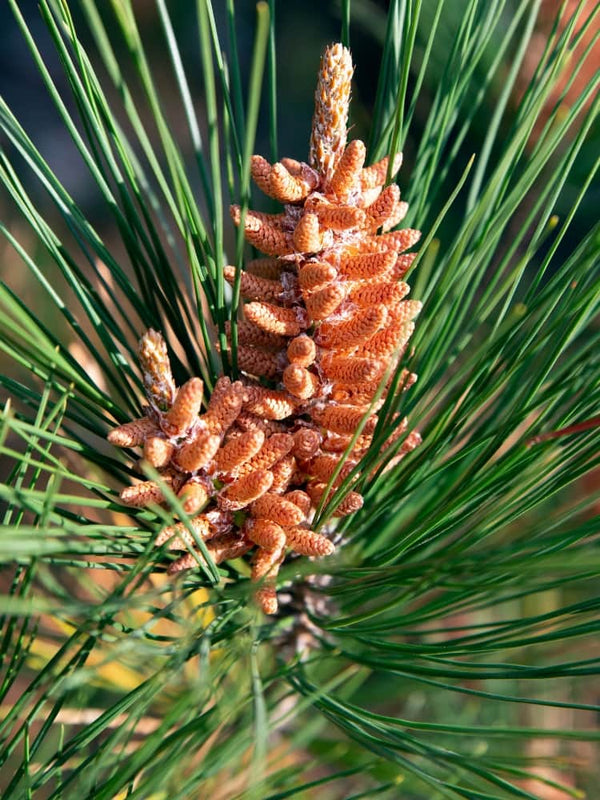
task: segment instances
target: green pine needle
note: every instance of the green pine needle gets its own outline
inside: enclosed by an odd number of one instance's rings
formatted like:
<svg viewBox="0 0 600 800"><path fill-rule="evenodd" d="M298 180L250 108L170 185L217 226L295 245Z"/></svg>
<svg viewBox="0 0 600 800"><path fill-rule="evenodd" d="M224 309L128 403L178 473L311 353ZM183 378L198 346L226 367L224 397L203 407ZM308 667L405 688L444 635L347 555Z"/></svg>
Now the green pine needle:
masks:
<svg viewBox="0 0 600 800"><path fill-rule="evenodd" d="M144 10L131 0L40 0L44 37L24 2L9 0L11 34L25 42L33 72L59 118L100 212L66 186L39 133L0 97L0 174L5 268L0 288L0 453L2 460L0 551L3 574L0 608L0 790L3 798L170 798L481 800L593 796L600 776L588 748L598 742L598 555L600 229L597 220L599 73L591 68L598 51L600 9L582 0L544 23L539 0L392 0L387 11L369 0L341 1L333 30L327 3L315 9L309 23L271 0L255 4L155 1ZM241 224L235 233L227 212L231 202L249 210L251 155L285 156L290 127L309 125L291 113L290 80L309 97L317 66L304 42L335 38L356 49L355 120L369 127L369 162L404 149L399 182L410 207L406 222L424 233L410 276L411 296L424 302L410 347L390 379L398 387L405 368L419 377L409 392L388 392L370 450L317 514L314 524L344 541L330 560L289 559L281 571L284 614L265 620L252 606L248 564L242 559L216 566L199 538L200 566L174 580L166 574L170 554L153 543L176 514L196 536L177 498L165 485L166 507L131 511L118 496L134 474L134 451L118 451L105 441L109 429L143 413L136 340L149 327L164 331L177 382L200 375L210 391L220 373L235 376L240 271L247 256ZM351 488L365 496L362 511L338 521L332 515ZM389 468L413 428L424 443ZM405 414L410 428L388 451L382 445ZM225 263L239 268L232 292L222 276ZM369 79L365 52L380 68Z"/></svg>

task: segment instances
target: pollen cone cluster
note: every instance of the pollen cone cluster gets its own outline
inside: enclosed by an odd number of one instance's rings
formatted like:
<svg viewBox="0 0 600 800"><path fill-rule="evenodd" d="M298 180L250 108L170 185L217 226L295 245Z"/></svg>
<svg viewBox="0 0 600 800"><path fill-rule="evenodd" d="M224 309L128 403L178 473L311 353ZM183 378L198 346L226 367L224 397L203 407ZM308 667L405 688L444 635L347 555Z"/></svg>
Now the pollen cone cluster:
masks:
<svg viewBox="0 0 600 800"><path fill-rule="evenodd" d="M279 215L248 211L244 221L245 239L266 256L249 262L240 277L244 319L238 323L238 366L245 378L235 382L220 377L207 404L203 405L203 383L195 377L176 390L162 336L151 330L140 341L140 358L148 404L146 416L112 430L108 440L121 447L143 446L144 455L182 502L194 533L182 521L164 530L156 542L187 553L169 567L172 572L196 566L200 555L193 550L195 537L202 538L216 563L241 556L252 549L252 580L257 582L256 600L267 614L277 611L276 576L287 551L317 557L331 554L335 548L328 538L311 530L312 518L334 474L333 489L349 475L369 447L389 380L410 338L421 303L407 299L409 288L403 279L415 256L405 251L418 241L420 232L410 229L393 230L407 212L396 184L384 185L400 166L400 156L390 165L387 158L365 168L366 147L359 139L346 143L352 64L349 51L337 43L326 50L321 61L308 163L285 159L273 166L260 156L252 157L252 177L261 190L284 205ZM134 507L165 502L159 484L144 482L122 490L121 499ZM335 516L350 514L362 507L362 496L351 490L336 507ZM395 451L395 461L421 442L415 431ZM399 419L384 448L392 446L407 430L407 419ZM397 391L409 388L417 377L405 372ZM225 266L225 280L234 283L237 269ZM362 431L349 455L347 448L360 425ZM233 223L240 224L240 209L232 206ZM376 404L371 401L383 383L384 390Z"/></svg>

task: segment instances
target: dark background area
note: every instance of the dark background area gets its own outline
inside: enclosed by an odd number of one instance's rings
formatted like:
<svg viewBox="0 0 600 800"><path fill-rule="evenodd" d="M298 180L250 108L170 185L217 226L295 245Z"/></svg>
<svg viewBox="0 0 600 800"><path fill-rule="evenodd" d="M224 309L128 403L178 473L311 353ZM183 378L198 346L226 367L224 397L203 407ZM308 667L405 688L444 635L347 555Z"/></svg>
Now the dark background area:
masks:
<svg viewBox="0 0 600 800"><path fill-rule="evenodd" d="M0 52L0 93L54 170L101 233L111 239L111 230L99 193L50 100L8 3L0 4L0 26L2 41ZM276 2L279 158L286 155L305 159L311 122L315 72L324 46L340 37L341 24L339 3L308 0L304 2ZM351 45L356 65L350 137L368 138L386 27L387 3L382 0L355 0L352 6ZM160 91L166 117L176 132L192 168L193 155L179 98L173 90L173 77L155 4L147 0L134 0L137 23ZM436 84L465 1L455 0L447 3L438 34L438 45L433 49L427 80L424 84L404 152L404 164L398 180L408 201L417 190L409 181L421 130L425 123ZM202 126L202 87L195 3L182 0L167 3ZM73 110L69 87L35 0L21 0L19 7L39 47L60 94L69 109ZM457 171L448 175L448 187L454 186L471 154L480 151L495 98L502 88L502 69L488 94L489 109L474 121L457 162ZM238 43L244 78L248 77L255 26L255 0L236 2ZM600 139L597 128L557 203L556 213L564 218L574 201ZM585 201L562 248L572 249L595 221L599 191L596 187ZM554 0L545 0L537 31L525 60L524 73L532 72L558 3ZM425 0L415 50L415 70L420 59L436 2ZM256 152L270 154L265 101L258 132ZM451 236L462 213L461 197L438 234L443 241L446 230ZM507 135L524 86L517 86L502 123ZM213 4L223 43L227 46L225 1ZM27 168L20 175L36 200L45 192ZM113 25L111 43L122 56L122 68L129 69L129 57ZM594 57L570 93L571 102L594 70ZM84 24L77 27L90 52L95 50ZM110 35L110 2L97 3L105 17ZM0 197L0 216L10 221L12 214ZM492 52L485 54L478 69L484 71L492 58ZM104 88L118 110L120 100L108 90L108 81ZM419 226L426 230L429 220L418 220ZM77 4L70 4L77 21ZM511 3L506 10L508 24Z"/></svg>

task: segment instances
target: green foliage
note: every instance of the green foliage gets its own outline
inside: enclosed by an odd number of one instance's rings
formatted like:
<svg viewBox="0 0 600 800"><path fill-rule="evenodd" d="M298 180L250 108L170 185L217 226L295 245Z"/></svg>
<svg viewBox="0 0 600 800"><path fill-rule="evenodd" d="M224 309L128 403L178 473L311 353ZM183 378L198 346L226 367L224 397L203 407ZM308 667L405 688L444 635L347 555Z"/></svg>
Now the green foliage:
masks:
<svg viewBox="0 0 600 800"><path fill-rule="evenodd" d="M408 223L426 234L410 278L412 296L425 302L406 365L420 376L412 390L386 399L372 448L360 465L365 507L337 527L347 540L336 556L318 564L291 561L282 572L309 611L300 615L292 603L277 620L262 619L251 605L246 563L189 573L174 585L164 576L168 556L152 544L171 514L126 510L117 493L132 473L131 454L117 452L104 441L108 429L140 411L141 384L136 365L136 339L149 326L166 332L178 378L200 374L210 388L221 371L235 374L235 345L227 352L224 322L235 319L240 284L231 293L223 281L222 264L244 262L243 237L233 238L223 205L250 202L249 168L262 102L272 158L301 154L278 152L276 64L295 55L278 52L274 2L257 3L251 63L243 65L235 2L196 1L195 60L186 62L172 18L176 4L155 0L162 33L159 54L147 52L131 0L41 0L40 9L71 91L68 101L58 90L17 0L9 0L15 21L101 201L111 234L101 233L1 98L0 179L18 217L0 225L4 237L52 315L51 325L5 281L0 287L4 402L0 447L7 464L0 544L2 563L0 709L0 784L4 798L407 798L546 798L550 786L576 797L600 778L582 755L600 736L590 678L598 676L598 520L598 427L592 426L532 445L532 437L597 418L600 396L598 331L600 232L589 197L598 166L598 73L583 80L599 11L585 17L583 2L547 35L535 71L527 69L540 3L534 0L391 1L371 122L370 159L408 147L412 153L399 178L410 207ZM423 434L423 445L388 471L380 450L398 410ZM374 30L387 19L368 2L341 2L339 39L351 45L369 15ZM179 114L168 116L162 74L167 71ZM325 527L352 474L316 521ZM194 98L192 73L201 74L203 101Z"/></svg>

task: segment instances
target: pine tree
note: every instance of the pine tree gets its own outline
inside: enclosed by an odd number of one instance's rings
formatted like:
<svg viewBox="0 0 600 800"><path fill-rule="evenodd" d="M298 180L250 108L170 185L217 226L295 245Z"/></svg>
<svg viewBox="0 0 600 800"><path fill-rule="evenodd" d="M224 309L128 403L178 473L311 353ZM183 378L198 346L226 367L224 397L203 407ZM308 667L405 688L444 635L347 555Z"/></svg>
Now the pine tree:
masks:
<svg viewBox="0 0 600 800"><path fill-rule="evenodd" d="M391 2L386 13L358 0L341 2L341 27L319 66L316 42L295 53L281 47L274 2L257 3L252 55L245 65L240 8L199 0L183 11L165 0L155 0L162 44L151 51L132 0L41 0L39 7L70 91L58 90L24 4L8 0L14 19L104 211L101 229L2 98L0 176L4 189L5 280L0 286L3 482L0 785L4 797L155 798L556 798L592 793L599 777L588 747L597 740L597 593L599 232L591 190L598 165L597 21L599 10L581 1L549 15L534 1ZM278 107L286 67L315 51L311 81L319 79L311 140L303 154L278 146ZM367 21L384 33L377 84L365 97L361 48ZM325 45L328 8L319 8L313 23ZM191 18L196 26L193 53L184 48ZM257 147L259 120L269 143Z"/></svg>

